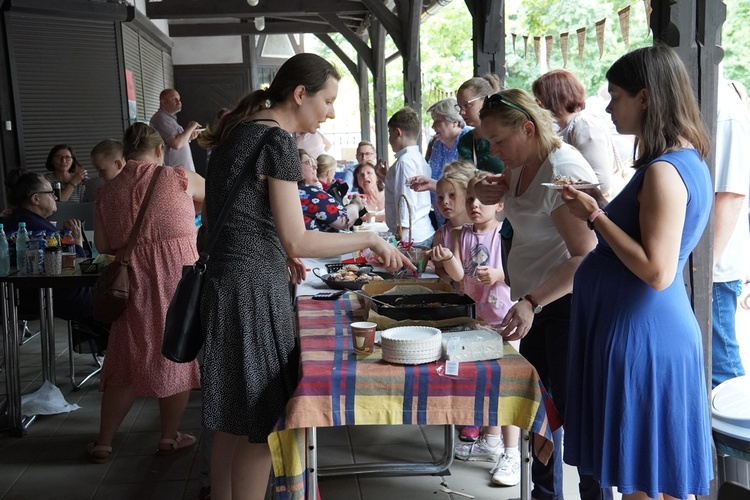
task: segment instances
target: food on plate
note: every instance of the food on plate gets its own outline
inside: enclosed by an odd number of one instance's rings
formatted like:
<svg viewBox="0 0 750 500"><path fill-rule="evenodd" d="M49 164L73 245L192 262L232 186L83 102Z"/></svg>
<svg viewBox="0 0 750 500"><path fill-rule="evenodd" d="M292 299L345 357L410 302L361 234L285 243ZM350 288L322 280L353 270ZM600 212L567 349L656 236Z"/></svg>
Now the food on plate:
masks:
<svg viewBox="0 0 750 500"><path fill-rule="evenodd" d="M573 185L571 186L580 185L589 185L594 183L584 180L574 180L571 176L557 175L554 179L554 184L560 186Z"/></svg>
<svg viewBox="0 0 750 500"><path fill-rule="evenodd" d="M383 281L382 277L376 274L364 271L360 271L358 266L354 265L348 265L338 271L329 275L328 278L334 281L353 282L364 282L368 283L374 281Z"/></svg>

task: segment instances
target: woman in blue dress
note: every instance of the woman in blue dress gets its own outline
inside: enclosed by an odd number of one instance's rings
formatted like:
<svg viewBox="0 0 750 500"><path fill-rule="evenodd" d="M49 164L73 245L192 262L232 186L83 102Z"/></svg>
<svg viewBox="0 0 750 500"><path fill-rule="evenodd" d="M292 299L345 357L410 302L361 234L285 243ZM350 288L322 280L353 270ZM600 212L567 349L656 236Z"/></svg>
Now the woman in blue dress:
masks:
<svg viewBox="0 0 750 500"><path fill-rule="evenodd" d="M709 418L701 334L682 280L684 263L699 241L708 220L713 194L708 167L703 160L710 146L685 67L672 49L661 45L634 50L621 58L607 72L611 101L607 109L620 133L636 135L639 153L632 180L602 211L594 197L567 186L561 196L575 216L586 221L598 236L598 245L582 262L574 278L568 373L564 460L600 480L602 487L617 486L625 499L657 498L683 498L707 494L713 476Z"/></svg>

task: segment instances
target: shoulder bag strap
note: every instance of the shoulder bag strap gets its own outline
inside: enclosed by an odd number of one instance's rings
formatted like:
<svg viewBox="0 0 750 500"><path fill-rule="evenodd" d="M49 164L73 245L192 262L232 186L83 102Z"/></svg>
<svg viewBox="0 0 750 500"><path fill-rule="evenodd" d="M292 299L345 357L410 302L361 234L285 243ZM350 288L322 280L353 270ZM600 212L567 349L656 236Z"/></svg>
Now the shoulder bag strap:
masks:
<svg viewBox="0 0 750 500"><path fill-rule="evenodd" d="M261 137L253 152L246 163L235 181L219 215L215 224L209 228L209 235L203 251L201 252L199 261L206 262L217 240L222 227L228 217L233 204L240 190L249 176L251 170L251 166L257 162L263 147L270 138L272 134L279 130L279 127L271 127Z"/></svg>
<svg viewBox="0 0 750 500"><path fill-rule="evenodd" d="M128 244L121 260L124 265L128 264L130 255L135 245L143 220L147 208L149 204L159 176L165 167L161 166L158 166L153 174L145 195L136 220L133 228L129 237Z"/></svg>

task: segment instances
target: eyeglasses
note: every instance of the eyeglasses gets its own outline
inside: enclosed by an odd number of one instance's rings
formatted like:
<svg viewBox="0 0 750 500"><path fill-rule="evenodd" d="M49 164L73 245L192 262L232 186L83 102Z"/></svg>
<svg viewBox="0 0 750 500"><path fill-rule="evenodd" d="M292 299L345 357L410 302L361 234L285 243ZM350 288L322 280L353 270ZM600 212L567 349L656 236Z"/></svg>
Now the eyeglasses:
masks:
<svg viewBox="0 0 750 500"><path fill-rule="evenodd" d="M484 101L483 108L484 109L490 110L499 108L501 104L507 105L509 107L520 112L525 115L528 120L533 121L529 113L525 110L516 104L505 98L500 94L492 94L494 95L487 96Z"/></svg>
<svg viewBox="0 0 750 500"><path fill-rule="evenodd" d="M32 194L32 196L35 194L45 194L55 196L55 192L51 190L49 191L39 191Z"/></svg>
<svg viewBox="0 0 750 500"><path fill-rule="evenodd" d="M66 156L62 155L57 155L53 158L56 160L71 161L73 160L73 157L69 155Z"/></svg>
<svg viewBox="0 0 750 500"><path fill-rule="evenodd" d="M375 156L375 152L371 152L367 151L369 152L360 152L356 153L355 157L366 156Z"/></svg>
<svg viewBox="0 0 750 500"><path fill-rule="evenodd" d="M458 112L465 110L469 107L468 105L480 99L484 98L484 96L479 96L469 100L463 105L458 104L458 103L454 105L455 110Z"/></svg>

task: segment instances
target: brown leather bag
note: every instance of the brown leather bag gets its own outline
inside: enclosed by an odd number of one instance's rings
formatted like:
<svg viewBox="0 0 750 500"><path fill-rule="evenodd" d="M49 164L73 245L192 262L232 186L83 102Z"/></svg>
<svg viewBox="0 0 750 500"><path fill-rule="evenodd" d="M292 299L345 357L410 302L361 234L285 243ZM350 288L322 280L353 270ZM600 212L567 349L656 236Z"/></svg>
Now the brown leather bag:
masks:
<svg viewBox="0 0 750 500"><path fill-rule="evenodd" d="M164 167L159 166L153 174L135 223L130 235L127 246L121 260L116 260L107 266L98 278L93 291L93 309L92 314L94 319L106 323L111 323L121 316L127 305L129 297L129 259L136 242L143 220L144 216L152 195L158 178Z"/></svg>

